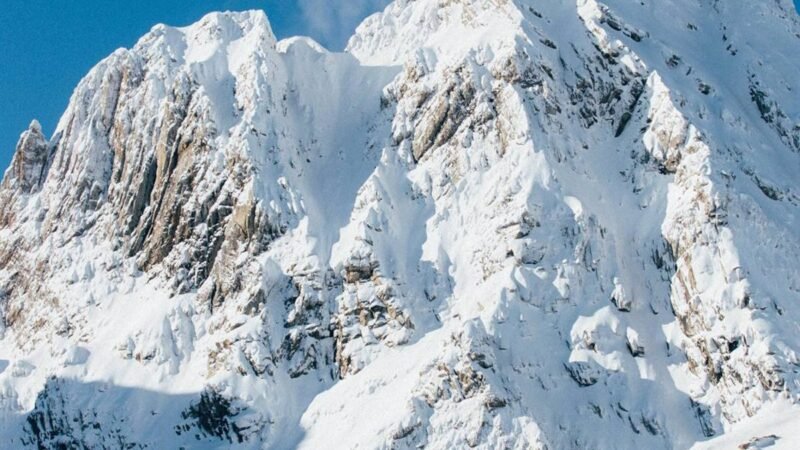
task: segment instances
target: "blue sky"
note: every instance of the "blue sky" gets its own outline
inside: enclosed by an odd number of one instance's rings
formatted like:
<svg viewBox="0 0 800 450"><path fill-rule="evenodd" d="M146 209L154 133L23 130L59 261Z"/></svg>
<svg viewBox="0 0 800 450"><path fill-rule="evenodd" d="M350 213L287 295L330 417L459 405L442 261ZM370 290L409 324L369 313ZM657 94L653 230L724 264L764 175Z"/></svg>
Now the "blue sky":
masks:
<svg viewBox="0 0 800 450"><path fill-rule="evenodd" d="M188 25L210 11L264 8L278 37L301 34L310 35L331 49L342 49L346 39L363 17L382 8L390 0L7 0L3 0L3 10L0 16L0 56L3 62L0 71L0 169L7 168L20 134L34 118L39 119L49 137L66 105L73 89L82 77L93 65L119 47L130 47L155 24Z"/></svg>

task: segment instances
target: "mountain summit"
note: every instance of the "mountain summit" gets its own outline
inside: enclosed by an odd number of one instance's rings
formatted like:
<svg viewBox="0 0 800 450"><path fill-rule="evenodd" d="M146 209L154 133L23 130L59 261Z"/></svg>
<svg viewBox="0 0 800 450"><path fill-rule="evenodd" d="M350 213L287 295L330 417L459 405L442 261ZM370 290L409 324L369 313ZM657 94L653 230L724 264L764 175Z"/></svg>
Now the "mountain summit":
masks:
<svg viewBox="0 0 800 450"><path fill-rule="evenodd" d="M715 0L398 0L360 25L344 53L331 53L307 37L277 41L263 12L215 13L184 29L157 25L130 50L120 49L100 63L80 82L52 138L35 121L22 135L0 193L0 447L52 449L117 448L616 449L800 445L794 430L800 423L800 118L800 22L789 0L726 2Z"/></svg>

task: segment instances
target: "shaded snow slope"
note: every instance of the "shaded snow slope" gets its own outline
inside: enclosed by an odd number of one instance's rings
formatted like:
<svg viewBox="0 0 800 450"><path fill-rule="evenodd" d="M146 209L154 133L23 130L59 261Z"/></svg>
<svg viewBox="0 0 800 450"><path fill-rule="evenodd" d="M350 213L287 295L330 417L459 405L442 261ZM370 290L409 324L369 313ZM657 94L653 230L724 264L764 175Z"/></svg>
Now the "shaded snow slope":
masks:
<svg viewBox="0 0 800 450"><path fill-rule="evenodd" d="M798 392L800 300L799 227L800 97L796 96L800 24L789 2L648 1L398 0L359 26L345 53L331 53L306 37L276 41L263 13L217 13L185 29L157 25L130 50L119 50L95 67L80 84L49 142L35 123L24 133L0 191L0 411L0 439L8 446L246 448L720 448L747 443L791 445Z"/></svg>

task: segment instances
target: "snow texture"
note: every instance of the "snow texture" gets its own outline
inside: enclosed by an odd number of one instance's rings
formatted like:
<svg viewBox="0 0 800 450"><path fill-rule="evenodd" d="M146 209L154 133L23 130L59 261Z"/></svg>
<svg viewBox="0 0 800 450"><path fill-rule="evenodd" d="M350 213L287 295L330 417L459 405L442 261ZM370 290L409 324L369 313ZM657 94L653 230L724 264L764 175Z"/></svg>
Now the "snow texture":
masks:
<svg viewBox="0 0 800 450"><path fill-rule="evenodd" d="M0 446L7 448L217 448L520 449L797 448L800 394L800 96L800 23L790 1L724 2L713 0L398 0L360 25L344 53L332 53L306 37L277 41L263 12L213 13L186 29L157 25L131 49L120 49L98 64L78 85L53 137L46 138L35 120L22 136L0 192Z"/></svg>

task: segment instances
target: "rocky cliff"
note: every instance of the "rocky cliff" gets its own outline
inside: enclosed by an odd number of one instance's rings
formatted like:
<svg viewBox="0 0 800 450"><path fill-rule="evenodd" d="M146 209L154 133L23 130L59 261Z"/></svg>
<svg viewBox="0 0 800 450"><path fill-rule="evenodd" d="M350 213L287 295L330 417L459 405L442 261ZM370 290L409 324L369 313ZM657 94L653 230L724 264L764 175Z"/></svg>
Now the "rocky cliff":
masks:
<svg viewBox="0 0 800 450"><path fill-rule="evenodd" d="M758 439L770 430L748 425L774 410L800 423L800 334L800 185L800 81L800 22L790 2L648 1L398 0L360 25L344 53L331 53L306 37L277 41L263 12L212 14L186 29L157 25L130 50L119 50L97 65L78 86L53 136L47 139L36 121L23 135L0 189L0 434L4 446L46 448L683 448L732 435Z"/></svg>

